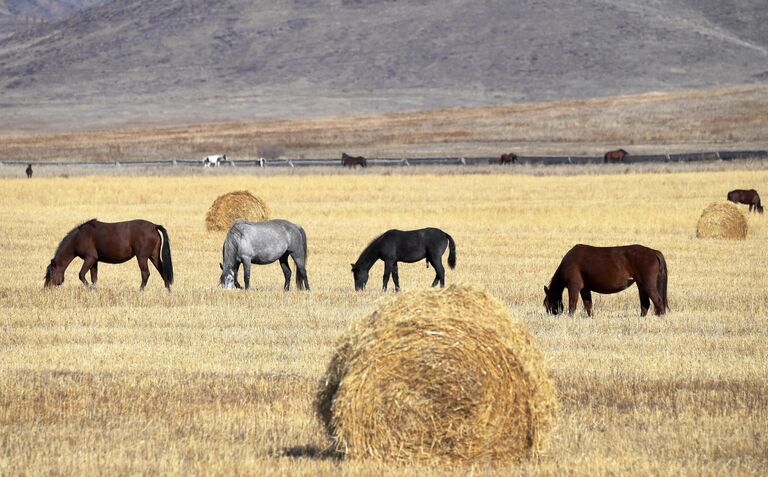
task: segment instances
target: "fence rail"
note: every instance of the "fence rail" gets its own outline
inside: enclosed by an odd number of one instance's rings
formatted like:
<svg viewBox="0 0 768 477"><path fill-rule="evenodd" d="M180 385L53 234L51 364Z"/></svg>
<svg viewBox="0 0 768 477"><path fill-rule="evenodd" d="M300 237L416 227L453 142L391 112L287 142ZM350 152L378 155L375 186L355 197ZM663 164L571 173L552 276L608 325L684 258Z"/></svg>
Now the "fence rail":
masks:
<svg viewBox="0 0 768 477"><path fill-rule="evenodd" d="M750 158L768 158L768 151L760 150L756 151L721 151L647 155L627 155L622 162L628 164L658 162L678 162L725 161ZM35 166L69 166L103 168L140 167L204 166L202 160L174 159L164 160L113 162L15 161L0 161L0 166L22 165L31 164ZM467 166L498 163L500 157L460 157L380 158L372 157L367 159L369 164L380 166L458 165ZM305 158L301 159L278 159L232 160L222 161L222 167L341 167L341 159L329 158ZM562 164L598 164L603 162L603 156L518 156L517 164L557 165Z"/></svg>

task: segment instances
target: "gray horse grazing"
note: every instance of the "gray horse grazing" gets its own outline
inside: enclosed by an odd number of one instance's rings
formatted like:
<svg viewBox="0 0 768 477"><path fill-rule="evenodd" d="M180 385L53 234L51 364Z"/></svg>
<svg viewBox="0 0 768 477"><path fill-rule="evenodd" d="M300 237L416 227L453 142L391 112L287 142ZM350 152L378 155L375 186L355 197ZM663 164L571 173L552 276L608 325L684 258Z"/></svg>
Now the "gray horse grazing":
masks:
<svg viewBox="0 0 768 477"><path fill-rule="evenodd" d="M240 288L237 278L239 267L243 264L245 289L249 288L250 282L251 264L268 264L279 260L285 279L284 290L289 290L290 286L291 271L288 264L288 256L292 257L296 265L296 284L299 289L310 289L305 267L307 256L307 241L305 232L302 227L286 220L276 219L253 223L242 220L236 221L229 231L223 245L223 262L220 266L222 270L220 281L221 286L226 289L230 289L234 286Z"/></svg>

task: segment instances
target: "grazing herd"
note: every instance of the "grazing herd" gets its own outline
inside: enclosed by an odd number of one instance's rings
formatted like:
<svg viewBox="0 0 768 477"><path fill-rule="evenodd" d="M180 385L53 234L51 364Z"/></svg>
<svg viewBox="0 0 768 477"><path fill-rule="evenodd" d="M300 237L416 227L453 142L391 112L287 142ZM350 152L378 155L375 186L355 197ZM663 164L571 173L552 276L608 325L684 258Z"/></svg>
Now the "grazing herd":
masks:
<svg viewBox="0 0 768 477"><path fill-rule="evenodd" d="M549 314L557 315L564 312L563 291L568 291L568 315L574 315L580 295L588 316L592 316L592 293L609 294L620 292L636 283L643 317L653 303L655 315L664 315L669 309L667 295L668 270L662 252L640 245L597 247L579 244L567 251L545 289L544 307ZM173 284L173 268L168 233L163 226L144 220L108 223L92 219L73 228L60 242L46 270L44 281L45 288L63 284L65 270L76 257L83 260L78 277L86 287L97 284L99 262L120 264L136 256L141 274L141 291L145 288L150 275L148 261L157 269L167 289ZM220 285L223 289L242 288L237 278L239 267L243 265L244 289L250 288L251 264L263 265L279 261L285 279L284 290L289 291L292 273L287 258L292 258L296 267L296 285L299 290L310 290L306 267L308 250L306 233L301 226L282 219L254 222L237 220L229 230L222 246ZM369 278L369 271L378 260L385 262L382 290L386 291L391 276L396 292L400 289L398 262L413 263L425 260L427 268L431 265L436 270L432 286L445 286L445 269L441 260L445 250L449 249L448 264L452 270L456 265L456 245L452 236L436 227L407 231L392 229L377 237L364 248L356 262L351 264L355 291L364 290ZM748 205L750 212L764 213L757 191L738 189L726 194L729 201ZM366 166L365 159L344 155L352 168L356 165ZM501 165L505 156L514 163L516 155L502 155ZM91 284L85 278L90 272Z"/></svg>

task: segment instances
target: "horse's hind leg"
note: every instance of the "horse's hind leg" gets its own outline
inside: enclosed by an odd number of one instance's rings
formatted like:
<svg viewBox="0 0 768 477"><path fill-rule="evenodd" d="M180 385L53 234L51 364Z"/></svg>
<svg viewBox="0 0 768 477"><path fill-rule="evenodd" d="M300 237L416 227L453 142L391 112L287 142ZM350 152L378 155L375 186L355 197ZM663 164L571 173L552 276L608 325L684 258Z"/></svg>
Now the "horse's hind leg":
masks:
<svg viewBox="0 0 768 477"><path fill-rule="evenodd" d="M655 315L663 315L666 310L664 306L663 301L659 292L656 287L653 281L651 285L638 283L638 288L641 289L641 305L643 309L641 311L641 316L645 316L650 305L647 302L643 303L642 298L642 293L653 303Z"/></svg>
<svg viewBox="0 0 768 477"><path fill-rule="evenodd" d="M284 290L289 292L290 286L290 281L292 273L288 263L288 254L286 254L280 257L279 262L283 272L285 280L284 285ZM298 267L297 272L298 274Z"/></svg>
<svg viewBox="0 0 768 477"><path fill-rule="evenodd" d="M144 290L149 278L150 274L147 262L147 257L137 256L137 259L141 273L142 281L141 280L140 290Z"/></svg>
<svg viewBox="0 0 768 477"><path fill-rule="evenodd" d="M644 292L642 287L639 284L638 287L639 295L641 307L641 317L646 316L648 311L650 307L650 299L647 293Z"/></svg>
<svg viewBox="0 0 768 477"><path fill-rule="evenodd" d="M435 287L439 283L442 289L445 285L445 269L440 259L432 259L431 261L436 273L435 279L433 280L432 287Z"/></svg>
<svg viewBox="0 0 768 477"><path fill-rule="evenodd" d="M79 273L79 279L86 287L90 287L90 286L85 277L87 272L91 270L93 266L97 263L97 258L93 257L85 257L81 269Z"/></svg>
<svg viewBox="0 0 768 477"><path fill-rule="evenodd" d="M297 254L291 254L292 257L296 265L297 281L297 287L299 290L303 289L309 291L310 289L308 281L308 277L307 272L305 266L305 259Z"/></svg>
<svg viewBox="0 0 768 477"><path fill-rule="evenodd" d="M159 274L162 278L164 282L165 287L169 290L170 290L170 285L166 278L165 276L164 278L161 268L161 263L159 257L153 255L149 257L149 259L158 272Z"/></svg>

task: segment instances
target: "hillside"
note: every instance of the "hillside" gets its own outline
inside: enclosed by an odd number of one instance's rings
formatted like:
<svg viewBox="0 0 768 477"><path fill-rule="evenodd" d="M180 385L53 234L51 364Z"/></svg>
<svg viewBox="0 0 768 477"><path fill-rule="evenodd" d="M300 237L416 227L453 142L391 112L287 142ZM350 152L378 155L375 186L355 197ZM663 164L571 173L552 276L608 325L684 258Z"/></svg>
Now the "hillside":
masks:
<svg viewBox="0 0 768 477"><path fill-rule="evenodd" d="M42 23L65 18L76 12L91 6L106 2L108 0L0 0L0 37L16 32L32 29L38 26Z"/></svg>
<svg viewBox="0 0 768 477"><path fill-rule="evenodd" d="M763 0L660 0L651 3L639 0L569 2L565 0L490 1L450 0L390 1L378 0L298 0L280 3L263 0L124 0L98 5L65 18L0 40L0 100L6 109L0 128L57 126L66 117L68 127L132 122L286 117L387 111L615 95L684 88L768 81L768 32L762 26L768 18ZM77 117L83 124L71 124L70 117Z"/></svg>

